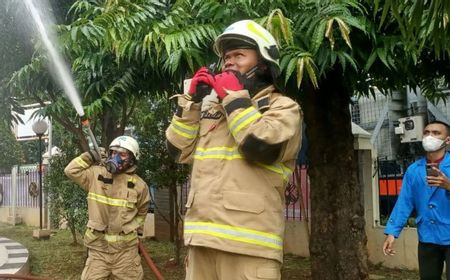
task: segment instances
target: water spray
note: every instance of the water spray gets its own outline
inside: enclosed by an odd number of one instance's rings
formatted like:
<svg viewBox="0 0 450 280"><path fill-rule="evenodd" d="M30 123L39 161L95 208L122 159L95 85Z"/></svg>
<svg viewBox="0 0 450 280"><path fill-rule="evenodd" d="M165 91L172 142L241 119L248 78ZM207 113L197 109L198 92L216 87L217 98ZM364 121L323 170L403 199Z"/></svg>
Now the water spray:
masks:
<svg viewBox="0 0 450 280"><path fill-rule="evenodd" d="M88 135L96 152L100 155L100 151L98 145L90 127L88 118L86 117L78 94L73 81L71 74L62 57L55 48L52 42L50 34L48 33L41 16L38 10L32 0L25 0L25 3L36 25L42 40L51 58L51 61L60 79L58 80L67 96L80 117L83 127L88 131Z"/></svg>
<svg viewBox="0 0 450 280"><path fill-rule="evenodd" d="M60 79L59 81L69 99L73 105L78 114L82 117L84 115L84 111L79 98L76 90L74 84L72 77L62 57L55 48L52 43L50 36L45 27L44 22L41 17L37 9L32 0L25 0L25 4L30 12L31 15L37 27L38 31L47 50L52 59L50 59Z"/></svg>
<svg viewBox="0 0 450 280"><path fill-rule="evenodd" d="M74 85L72 77L63 59L54 47L37 8L33 4L32 0L24 0L25 4L30 12L33 19L36 24L44 44L47 49L57 73L60 78L59 82L63 88L64 92L67 96L80 117L82 126L86 129L94 149L100 156L100 150L93 133L90 127L89 120L86 116L79 97ZM142 243L139 240L138 247L145 261L155 275L158 280L165 280L146 251ZM42 278L30 276L25 276L6 274L0 274L0 279L3 277L8 277L12 279L46 280L49 280L46 278Z"/></svg>

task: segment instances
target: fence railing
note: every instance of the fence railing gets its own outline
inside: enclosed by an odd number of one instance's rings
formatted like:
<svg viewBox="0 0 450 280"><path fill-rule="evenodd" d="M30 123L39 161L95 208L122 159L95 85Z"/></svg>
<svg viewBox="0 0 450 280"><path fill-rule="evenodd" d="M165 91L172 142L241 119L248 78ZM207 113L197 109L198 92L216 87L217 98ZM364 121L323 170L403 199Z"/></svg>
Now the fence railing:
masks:
<svg viewBox="0 0 450 280"><path fill-rule="evenodd" d="M304 220L308 220L310 215L310 183L309 178L307 172L307 166L297 166L296 167L290 179L285 191L285 214L286 220L296 220L300 221Z"/></svg>
<svg viewBox="0 0 450 280"><path fill-rule="evenodd" d="M1 186L0 189L3 198L0 207L10 207L33 208L39 208L39 177L38 166L32 165L28 165L24 166L19 166L16 171L9 174L0 174L0 182ZM14 186L16 183L15 190L15 194L14 193ZM14 194L16 199L13 201Z"/></svg>
<svg viewBox="0 0 450 280"><path fill-rule="evenodd" d="M2 200L0 203L0 207L39 208L39 177L38 166L30 165L25 166L18 166L16 174L0 174L0 191L2 195ZM297 166L291 176L285 190L285 216L287 220L295 220L300 221L309 219L310 214L310 201L309 197L310 191L310 187L309 178L307 174L307 166ZM181 203L180 208L181 214L185 213L185 206L189 189L189 182L181 186L180 199ZM13 204L13 190L14 178L16 181L16 200ZM45 175L45 170L43 176Z"/></svg>

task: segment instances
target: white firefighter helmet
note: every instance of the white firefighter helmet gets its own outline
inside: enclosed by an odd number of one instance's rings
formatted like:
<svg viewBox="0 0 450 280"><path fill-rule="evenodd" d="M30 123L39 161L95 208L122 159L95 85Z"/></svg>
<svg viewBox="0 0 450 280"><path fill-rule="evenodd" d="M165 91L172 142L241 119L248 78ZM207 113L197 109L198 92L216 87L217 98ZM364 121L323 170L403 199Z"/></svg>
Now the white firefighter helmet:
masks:
<svg viewBox="0 0 450 280"><path fill-rule="evenodd" d="M280 72L280 68L278 59L279 57L279 49L276 41L270 32L254 21L250 20L242 20L232 24L225 29L226 30L215 39L214 50L217 55L221 57L223 56L224 51L234 48L239 48L239 41L245 47L242 48L247 48L252 45L257 49L262 57L269 65L271 69L273 78L276 78Z"/></svg>
<svg viewBox="0 0 450 280"><path fill-rule="evenodd" d="M109 146L109 150L116 150L120 151L121 149L125 149L132 153L137 161L139 159L140 154L139 149L139 145L137 141L133 138L129 136L119 136L113 140Z"/></svg>

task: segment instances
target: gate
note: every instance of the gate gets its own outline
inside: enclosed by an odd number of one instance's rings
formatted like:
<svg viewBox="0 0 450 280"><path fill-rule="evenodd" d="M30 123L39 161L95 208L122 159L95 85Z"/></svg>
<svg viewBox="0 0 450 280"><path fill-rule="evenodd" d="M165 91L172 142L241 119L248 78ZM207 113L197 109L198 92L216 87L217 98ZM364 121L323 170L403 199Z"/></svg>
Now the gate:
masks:
<svg viewBox="0 0 450 280"><path fill-rule="evenodd" d="M0 174L0 207L8 208L12 209L11 216L15 216L15 208L39 208L39 174L38 165L24 165L22 166L15 166L10 173L4 173ZM43 172L42 177L45 177L45 172ZM43 203L45 204L45 199L43 199ZM44 192L43 195L45 197Z"/></svg>

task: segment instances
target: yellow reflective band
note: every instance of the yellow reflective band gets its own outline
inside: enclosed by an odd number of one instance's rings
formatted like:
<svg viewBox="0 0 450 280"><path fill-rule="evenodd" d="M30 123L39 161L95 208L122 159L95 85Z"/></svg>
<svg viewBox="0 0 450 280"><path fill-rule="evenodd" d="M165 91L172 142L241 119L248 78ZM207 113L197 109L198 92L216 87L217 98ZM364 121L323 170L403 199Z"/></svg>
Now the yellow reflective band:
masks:
<svg viewBox="0 0 450 280"><path fill-rule="evenodd" d="M287 178L292 175L293 172L294 171L282 163L279 163L279 164L283 170L284 174L284 178Z"/></svg>
<svg viewBox="0 0 450 280"><path fill-rule="evenodd" d="M129 179L128 177L128 182L136 183L137 181L135 178L131 177Z"/></svg>
<svg viewBox="0 0 450 280"><path fill-rule="evenodd" d="M279 174L282 175L283 179L286 180L287 180L292 173L293 171L291 170L283 164L282 163L278 163L271 165L267 165L262 163L256 162L256 164L264 168Z"/></svg>
<svg viewBox="0 0 450 280"><path fill-rule="evenodd" d="M198 147L195 152L193 157L198 160L215 159L233 160L236 159L246 159L239 151L237 146L231 147L221 146L223 147L218 147L204 148ZM271 165L267 165L259 162L254 162L259 166L268 170L276 173L281 175L284 180L287 180L293 171L281 163L276 163Z"/></svg>
<svg viewBox="0 0 450 280"><path fill-rule="evenodd" d="M198 124L194 125L188 125L183 123L179 121L174 118L173 118L171 123L184 129L192 132L196 132L198 130L199 126Z"/></svg>
<svg viewBox="0 0 450 280"><path fill-rule="evenodd" d="M235 126L235 125L242 117L255 110L253 107L248 107L248 108L241 112L237 114L234 118L230 120L229 125L230 128Z"/></svg>
<svg viewBox="0 0 450 280"><path fill-rule="evenodd" d="M223 159L227 160L240 159L244 158L242 154L240 154L237 147L214 147L206 149L202 148L197 148L194 154L194 159L202 160L207 159Z"/></svg>
<svg viewBox="0 0 450 280"><path fill-rule="evenodd" d="M230 121L229 126L231 132L234 136L243 128L254 121L258 119L263 115L253 107L249 107L243 111L238 114Z"/></svg>
<svg viewBox="0 0 450 280"><path fill-rule="evenodd" d="M75 161L80 167L84 168L88 168L89 166L89 164L84 161L81 157L77 157L75 160Z"/></svg>
<svg viewBox="0 0 450 280"><path fill-rule="evenodd" d="M97 237L93 232L93 231L88 228L85 233L85 236L89 238L90 239L95 239Z"/></svg>
<svg viewBox="0 0 450 280"><path fill-rule="evenodd" d="M105 240L111 243L125 241L129 241L133 240L137 238L137 233L135 232L131 232L131 233L124 235L117 235L105 234L104 236Z"/></svg>
<svg viewBox="0 0 450 280"><path fill-rule="evenodd" d="M255 112L257 113L253 115L248 118L244 121L232 131L232 134L235 135L243 128L254 121L260 118L261 118L261 114L259 112Z"/></svg>
<svg viewBox="0 0 450 280"><path fill-rule="evenodd" d="M259 31L256 26L254 26L252 22L249 22L247 25L248 30L250 31L264 40L268 43L270 43L270 42L266 36L264 36L264 34Z"/></svg>
<svg viewBox="0 0 450 280"><path fill-rule="evenodd" d="M191 139L195 138L198 132L199 125L190 126L178 121L174 118L173 117L170 128L177 134L181 136L186 138Z"/></svg>
<svg viewBox="0 0 450 280"><path fill-rule="evenodd" d="M201 234L210 235L230 240L257 245L274 249L282 250L283 246L283 239L279 236L270 233L239 227L226 225L207 222L185 222L185 234Z"/></svg>
<svg viewBox="0 0 450 280"><path fill-rule="evenodd" d="M136 217L135 220L139 225L143 225L145 220L145 218L141 217Z"/></svg>
<svg viewBox="0 0 450 280"><path fill-rule="evenodd" d="M127 201L128 200L111 198L110 197L104 196L91 192L89 192L87 198L103 204L120 207L135 208L135 204Z"/></svg>

